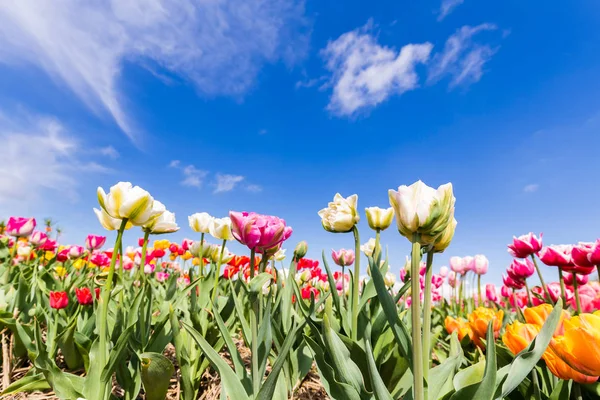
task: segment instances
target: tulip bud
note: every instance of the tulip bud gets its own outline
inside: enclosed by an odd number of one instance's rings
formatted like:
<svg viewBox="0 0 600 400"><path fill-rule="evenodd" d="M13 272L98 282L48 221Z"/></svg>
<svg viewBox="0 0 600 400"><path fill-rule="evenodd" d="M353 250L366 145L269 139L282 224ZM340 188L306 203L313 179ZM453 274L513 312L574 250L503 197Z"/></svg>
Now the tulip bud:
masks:
<svg viewBox="0 0 600 400"><path fill-rule="evenodd" d="M308 245L306 241L300 241L296 246L294 250L294 260L297 261L302 258L307 254L308 249Z"/></svg>
<svg viewBox="0 0 600 400"><path fill-rule="evenodd" d="M377 207L369 207L365 209L368 223L370 228L374 230L378 230L382 231L388 228L391 224L393 220L394 214L393 208L384 209Z"/></svg>
<svg viewBox="0 0 600 400"><path fill-rule="evenodd" d="M349 266L354 263L355 257L354 251L345 249L341 249L338 251L332 250L332 258L336 264L342 267Z"/></svg>
<svg viewBox="0 0 600 400"><path fill-rule="evenodd" d="M376 241L374 238L370 238L366 243L360 246L360 250L366 255L372 258L375 251ZM378 245L378 250L381 251L381 247L382 246Z"/></svg>
<svg viewBox="0 0 600 400"><path fill-rule="evenodd" d="M350 232L358 222L360 218L356 209L358 197L356 194L348 197L349 198L343 198L338 192L334 197L333 202L329 203L327 208L321 210L317 213L321 218L324 229L330 232L339 233Z"/></svg>
<svg viewBox="0 0 600 400"><path fill-rule="evenodd" d="M394 208L399 232L413 243L416 237L422 245L434 244L439 237L453 220L455 199L453 195L452 183L442 185L436 190L426 185L420 180L410 186L401 185L397 191L389 190L390 205Z"/></svg>
<svg viewBox="0 0 600 400"><path fill-rule="evenodd" d="M280 248L273 256L273 258L277 261L282 261L285 259L286 255L286 249L282 249Z"/></svg>

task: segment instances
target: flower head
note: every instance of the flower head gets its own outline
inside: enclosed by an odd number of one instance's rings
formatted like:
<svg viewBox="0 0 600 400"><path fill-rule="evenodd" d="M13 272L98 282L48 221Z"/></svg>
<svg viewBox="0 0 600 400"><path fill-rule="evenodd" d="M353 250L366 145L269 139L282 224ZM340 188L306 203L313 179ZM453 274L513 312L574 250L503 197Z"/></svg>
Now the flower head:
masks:
<svg viewBox="0 0 600 400"><path fill-rule="evenodd" d="M141 226L147 223L152 219L158 217L163 211L154 208L154 199L149 193L138 186L134 186L129 182L120 182L111 187L108 195L100 186L97 190L100 207L110 216L117 219L126 219L134 225Z"/></svg>
<svg viewBox="0 0 600 400"><path fill-rule="evenodd" d="M317 213L321 218L324 229L330 232L339 233L350 232L358 222L360 218L357 211L358 195L352 195L347 198L342 197L338 192L334 197L333 202L329 203L327 208L321 210Z"/></svg>
<svg viewBox="0 0 600 400"><path fill-rule="evenodd" d="M542 238L543 234L539 234L539 238L531 232L528 234L517 237L513 237L513 243L508 245L508 251L513 257L520 258L526 258L534 254L537 254L542 248Z"/></svg>
<svg viewBox="0 0 600 400"><path fill-rule="evenodd" d="M369 207L365 209L368 223L369 227L374 230L378 230L382 231L388 228L391 224L393 220L394 214L393 208L384 209L377 207Z"/></svg>
<svg viewBox="0 0 600 400"><path fill-rule="evenodd" d="M232 233L233 237L242 244L246 245L250 249L254 249L259 253L263 253L268 252L289 238L292 233L292 228L287 226L284 220L277 217L245 212L240 212L230 211Z"/></svg>
<svg viewBox="0 0 600 400"><path fill-rule="evenodd" d="M10 217L7 222L5 228L5 233L10 236L17 237L26 237L30 235L34 230L36 226L36 221L34 218Z"/></svg>

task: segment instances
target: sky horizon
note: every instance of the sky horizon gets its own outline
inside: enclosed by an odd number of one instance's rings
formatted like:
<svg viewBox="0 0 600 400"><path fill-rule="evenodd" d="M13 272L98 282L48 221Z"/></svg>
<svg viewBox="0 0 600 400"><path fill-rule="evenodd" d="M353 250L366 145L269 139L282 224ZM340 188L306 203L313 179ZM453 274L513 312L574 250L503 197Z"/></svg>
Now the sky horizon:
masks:
<svg viewBox="0 0 600 400"><path fill-rule="evenodd" d="M600 113L599 82L600 4L588 0L566 6L544 2L445 0L365 4L355 1L341 3L306 0L233 0L219 2L140 0L87 5L69 0L59 6L26 0L0 6L0 136L3 158L0 164L0 220L12 215L54 218L63 229L65 242L82 243L88 233L105 234L91 209L98 206L95 189L126 180L143 187L175 213L181 230L167 239L199 238L187 225L187 215L204 211L221 218L231 210L259 212L283 217L294 230L287 253L301 240L309 241L309 257L319 259L322 250L353 247L353 235L324 232L317 214L337 194L359 196L361 243L374 236L367 227L364 207L389 207L388 190L420 180L433 187L452 181L456 200L457 234L447 251L435 259L436 270L452 256L484 254L491 260L487 281L498 284L511 259L505 248L514 235L543 232L545 245L591 241L599 237L600 216L592 173L600 169ZM410 249L408 241L399 235L394 225L381 236L396 275ZM127 232L126 244L136 244L139 233ZM544 268L547 279L556 279L554 268ZM232 243L231 250L242 253L242 247Z"/></svg>

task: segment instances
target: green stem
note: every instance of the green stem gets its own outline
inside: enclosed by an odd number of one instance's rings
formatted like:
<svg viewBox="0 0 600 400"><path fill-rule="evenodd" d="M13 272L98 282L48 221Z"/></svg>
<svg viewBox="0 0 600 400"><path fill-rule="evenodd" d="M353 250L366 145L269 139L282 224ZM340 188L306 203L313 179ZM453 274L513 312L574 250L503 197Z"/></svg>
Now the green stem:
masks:
<svg viewBox="0 0 600 400"><path fill-rule="evenodd" d="M146 282L146 278L145 267L147 252L147 247L148 245L150 232L146 231L144 234L143 242L142 247L142 252L140 264L141 277L143 282Z"/></svg>
<svg viewBox="0 0 600 400"><path fill-rule="evenodd" d="M559 275L559 279L561 294L563 304L566 306L566 299L565 290L564 279L562 273L562 268L560 267L558 267Z"/></svg>
<svg viewBox="0 0 600 400"><path fill-rule="evenodd" d="M580 297L578 291L578 286L577 277L575 272L572 273L573 284L573 288L575 296L576 301L576 305L578 314L581 314L582 310L581 309Z"/></svg>
<svg viewBox="0 0 600 400"><path fill-rule="evenodd" d="M123 232L124 232L127 222L127 218L124 218L118 231L107 278L101 294L101 302L99 334L99 345L100 349L98 357L98 362L100 366L100 369L103 369L107 363L109 350L107 341L108 337L108 324L107 320L108 316L108 311L112 287L112 281L114 276L117 254L121 244ZM107 387L102 387L103 392L101 398L104 398Z"/></svg>
<svg viewBox="0 0 600 400"><path fill-rule="evenodd" d="M481 275L478 274L477 277L478 295L477 304L478 306L482 305L482 301L481 284Z"/></svg>
<svg viewBox="0 0 600 400"><path fill-rule="evenodd" d="M424 300L423 313L423 369L423 374L425 381L428 381L430 358L431 360L431 338L432 302L431 298L432 284L432 265L434 252L432 250L427 253Z"/></svg>
<svg viewBox="0 0 600 400"><path fill-rule="evenodd" d="M124 282L123 259L123 249L122 242L119 247L119 278L121 282L121 289L119 297L119 302L122 306L124 303L124 292L125 286Z"/></svg>
<svg viewBox="0 0 600 400"><path fill-rule="evenodd" d="M8 284L10 280L10 276L11 268L13 264L13 262L17 255L18 239L19 238L15 238L13 247L12 252L12 256L10 260L10 261L5 264L6 268L5 275L4 273L3 280L3 284L6 285Z"/></svg>
<svg viewBox="0 0 600 400"><path fill-rule="evenodd" d="M537 399L541 399L540 388L539 382L536 369L534 367L531 373L532 381L534 392L534 398Z"/></svg>
<svg viewBox="0 0 600 400"><path fill-rule="evenodd" d="M354 224L353 230L355 242L355 254L354 271L352 293L352 326L351 337L354 341L357 339L358 327L358 307L360 266L360 260L361 256L360 251L360 240L358 228Z"/></svg>
<svg viewBox="0 0 600 400"><path fill-rule="evenodd" d="M573 387L573 393L575 400L583 400L583 397L581 391L580 384L574 382Z"/></svg>
<svg viewBox="0 0 600 400"><path fill-rule="evenodd" d="M347 306L347 301L345 287L345 267L346 266L342 265L342 289L343 303L346 308ZM337 291L337 288L336 289Z"/></svg>
<svg viewBox="0 0 600 400"><path fill-rule="evenodd" d="M531 297L531 292L527 283L526 279L524 279L525 288L527 293L528 299L528 303L529 307L531 307L533 306L532 295Z"/></svg>
<svg viewBox="0 0 600 400"><path fill-rule="evenodd" d="M418 233L414 233L412 242L411 265L411 295L412 299L411 304L412 334L413 374L413 396L414 400L424 400L423 359L418 355L423 353L421 330L420 290L419 272L421 256L421 252Z"/></svg>
<svg viewBox="0 0 600 400"><path fill-rule="evenodd" d="M225 249L226 239L224 239L221 248L219 258L217 261L215 273L215 277L214 281L213 292L211 298L211 303L216 307L214 312L218 312L215 302L218 289L218 286L223 255Z"/></svg>
<svg viewBox="0 0 600 400"><path fill-rule="evenodd" d="M201 233L200 245L201 251L200 257L199 276L202 277L203 277L204 271L204 239L205 233Z"/></svg>
<svg viewBox="0 0 600 400"><path fill-rule="evenodd" d="M251 326L251 370L253 386L253 395L256 396L259 391L261 378L258 375L259 368L258 367L258 320L258 303L256 299L253 299L251 306L252 311ZM250 265L250 280L254 277L255 250L251 248Z"/></svg>
<svg viewBox="0 0 600 400"><path fill-rule="evenodd" d="M531 258L532 260L537 273L543 290L546 298L549 303L553 303L552 299L546 285L541 272L534 255L532 253Z"/></svg>
<svg viewBox="0 0 600 400"><path fill-rule="evenodd" d="M377 229L376 232L375 249L374 247L373 259L378 269L380 266L379 258L380 254L380 229Z"/></svg>

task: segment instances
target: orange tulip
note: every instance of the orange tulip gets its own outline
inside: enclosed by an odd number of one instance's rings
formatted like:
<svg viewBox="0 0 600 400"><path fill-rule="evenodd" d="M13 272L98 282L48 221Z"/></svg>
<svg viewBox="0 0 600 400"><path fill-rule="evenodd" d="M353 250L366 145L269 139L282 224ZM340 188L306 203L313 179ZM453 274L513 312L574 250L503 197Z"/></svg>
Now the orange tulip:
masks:
<svg viewBox="0 0 600 400"><path fill-rule="evenodd" d="M541 330L541 328L554 308L549 304L545 303L535 307L527 308L523 311L525 319L527 323L537 325ZM554 335L562 335L564 331L564 321L569 319L570 315L567 311L563 310L561 314L560 320L554 333Z"/></svg>
<svg viewBox="0 0 600 400"><path fill-rule="evenodd" d="M574 369L586 375L595 376L600 376L600 312L598 310L593 314L584 313L564 321L564 335L556 336L551 343L552 350L564 361Z"/></svg>
<svg viewBox="0 0 600 400"><path fill-rule="evenodd" d="M504 334L502 338L503 343L504 343L514 355L518 354L530 344L540 331L540 328L536 325L528 323L524 324L516 320L513 324L507 326Z"/></svg>
<svg viewBox="0 0 600 400"><path fill-rule="evenodd" d="M467 321L461 318L455 319L448 315L445 320L445 328L448 333L451 334L456 331L458 336L458 339L462 341L463 338L468 335L472 340L473 336L473 332Z"/></svg>
<svg viewBox="0 0 600 400"><path fill-rule="evenodd" d="M493 327L495 337L497 337L501 328L504 314L503 310L494 311L493 309L484 307L477 307L469 316L469 323L475 335L479 338L486 339L487 329L490 321L494 320Z"/></svg>

